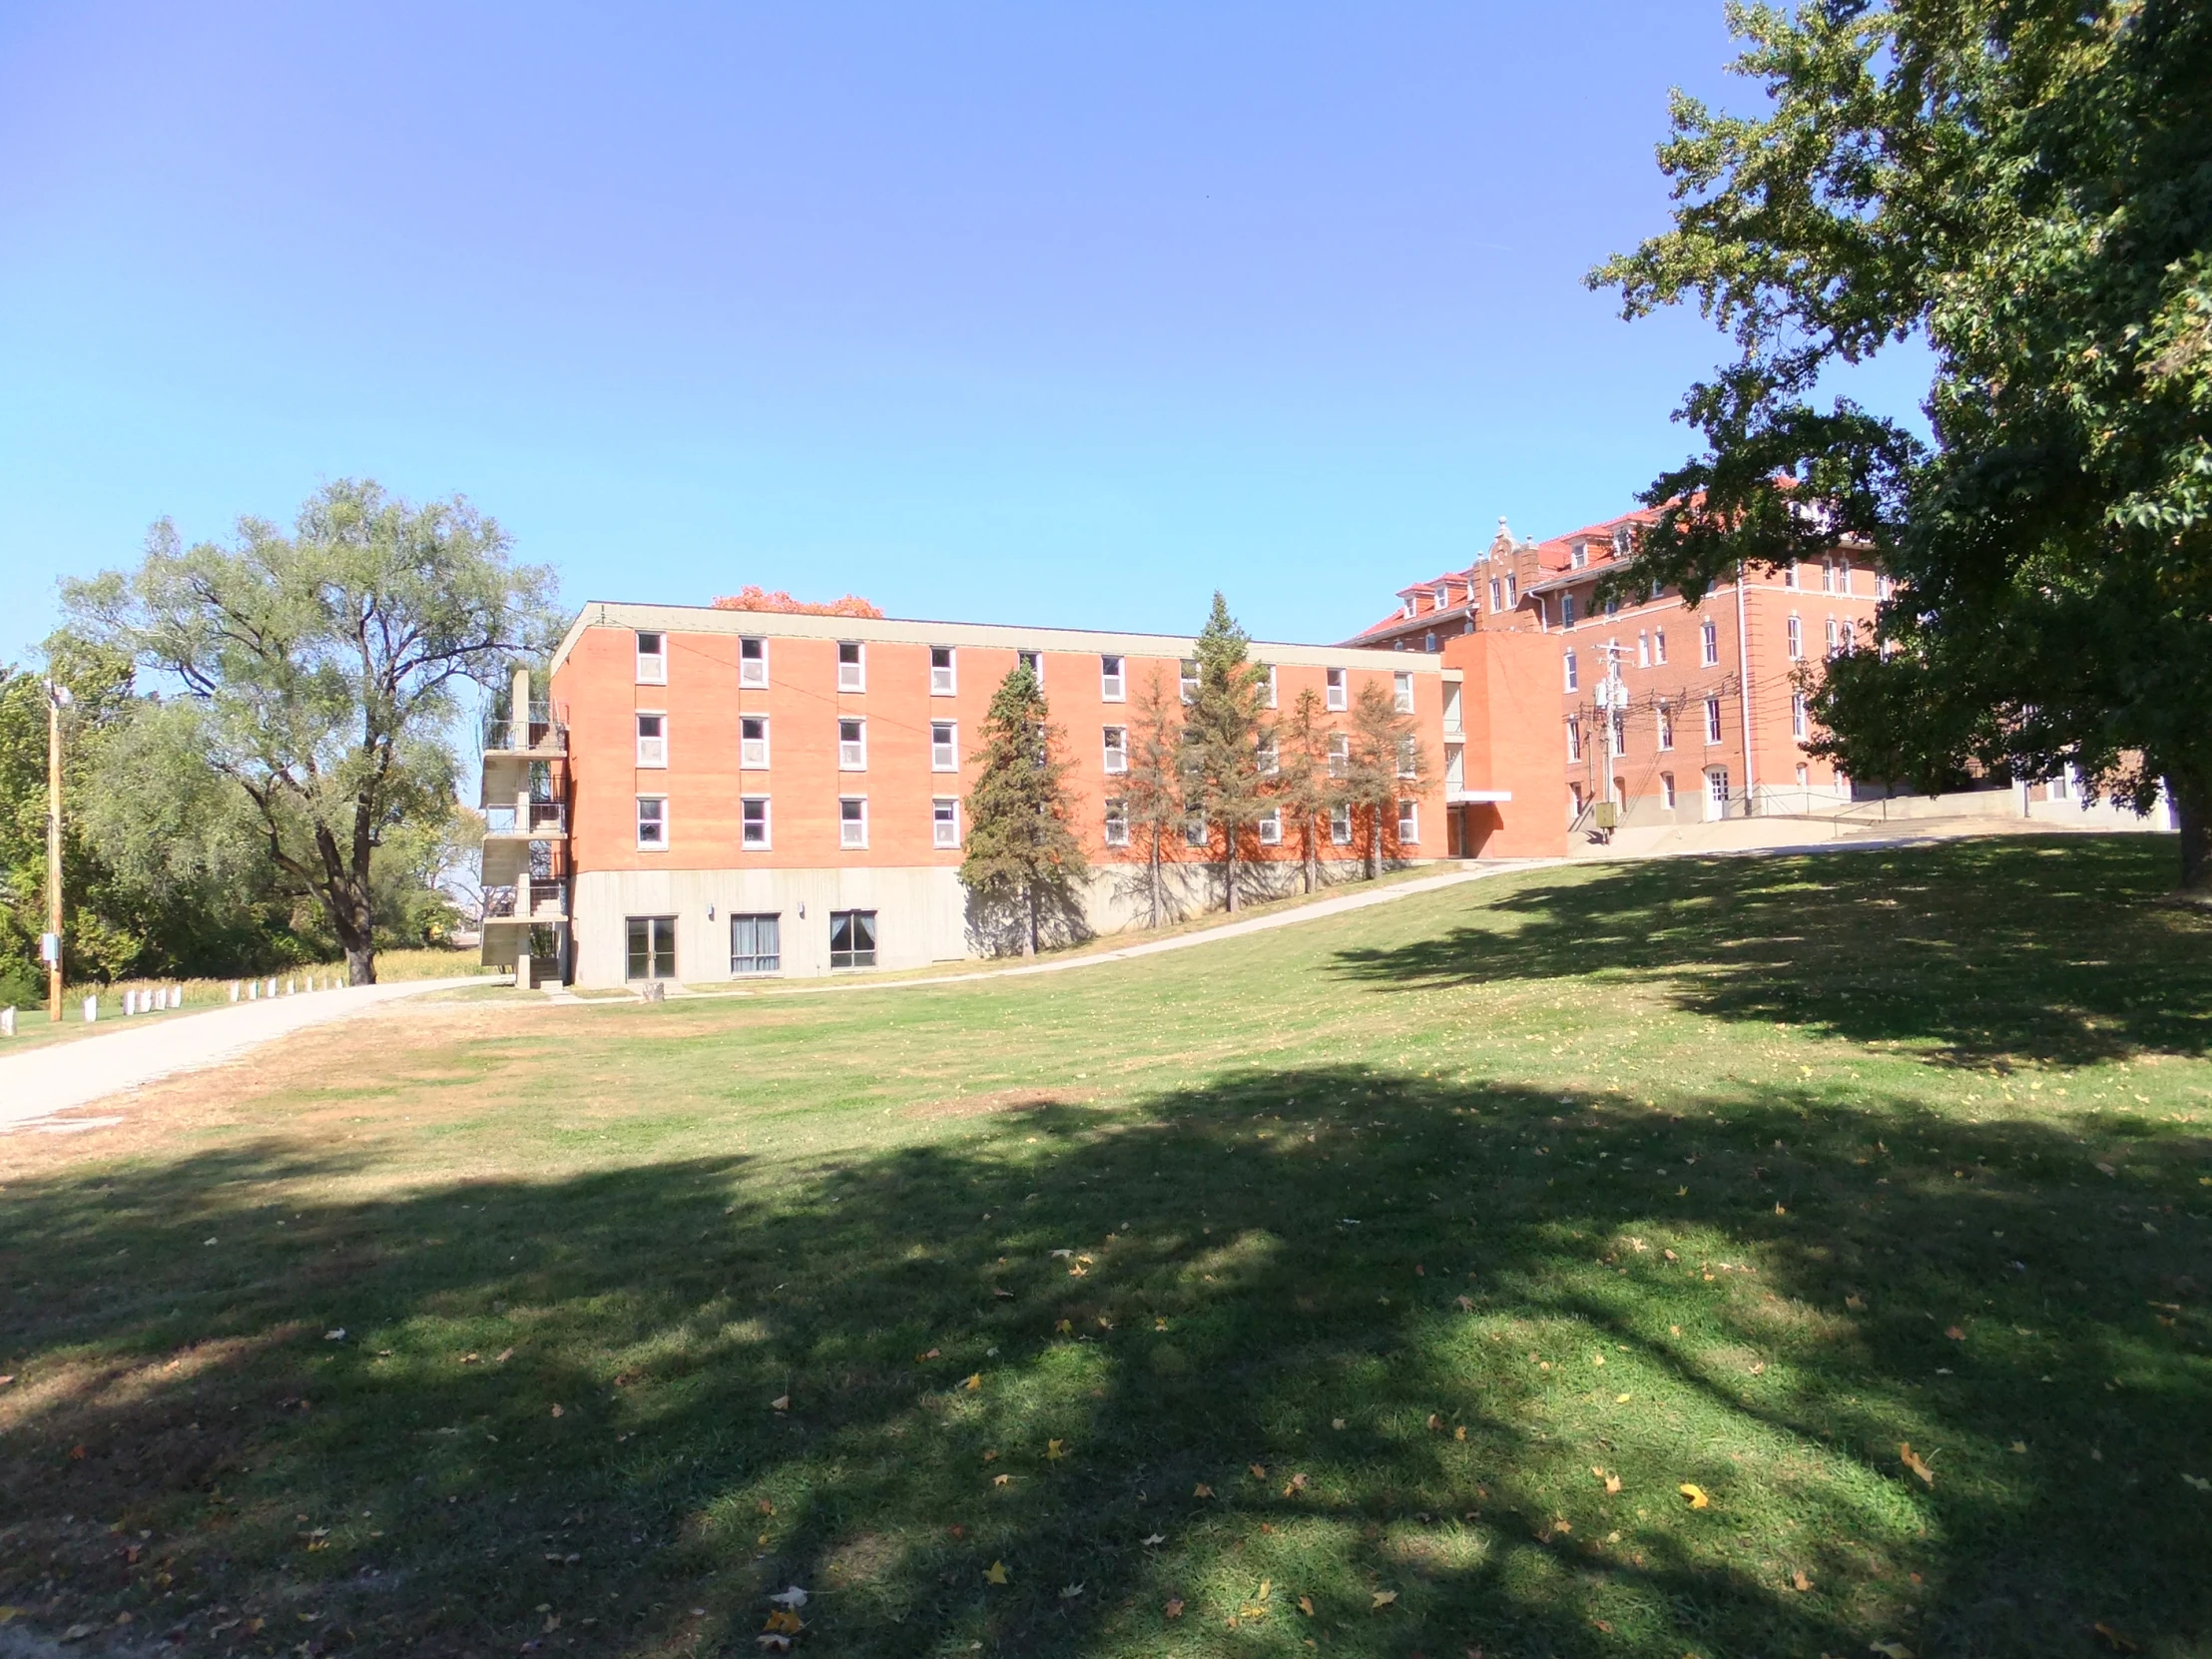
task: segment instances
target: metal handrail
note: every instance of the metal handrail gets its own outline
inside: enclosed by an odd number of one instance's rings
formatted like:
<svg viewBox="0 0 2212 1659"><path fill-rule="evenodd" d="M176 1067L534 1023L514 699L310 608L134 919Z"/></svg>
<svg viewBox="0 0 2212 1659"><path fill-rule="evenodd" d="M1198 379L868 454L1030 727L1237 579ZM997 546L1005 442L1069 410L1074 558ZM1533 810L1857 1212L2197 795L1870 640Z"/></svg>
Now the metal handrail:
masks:
<svg viewBox="0 0 2212 1659"><path fill-rule="evenodd" d="M530 884L531 908L526 916L517 912L518 892L514 884L484 888L484 919L489 920L522 920L549 919L567 914L567 883L562 880L533 880Z"/></svg>
<svg viewBox="0 0 2212 1659"><path fill-rule="evenodd" d="M520 720L488 710L482 725L482 743L485 752L564 751L568 727L565 704L533 701L526 706L525 717Z"/></svg>
<svg viewBox="0 0 2212 1659"><path fill-rule="evenodd" d="M565 833L567 830L565 802L530 801L527 833ZM484 809L487 833L512 833L518 831L517 811L513 805L495 805Z"/></svg>

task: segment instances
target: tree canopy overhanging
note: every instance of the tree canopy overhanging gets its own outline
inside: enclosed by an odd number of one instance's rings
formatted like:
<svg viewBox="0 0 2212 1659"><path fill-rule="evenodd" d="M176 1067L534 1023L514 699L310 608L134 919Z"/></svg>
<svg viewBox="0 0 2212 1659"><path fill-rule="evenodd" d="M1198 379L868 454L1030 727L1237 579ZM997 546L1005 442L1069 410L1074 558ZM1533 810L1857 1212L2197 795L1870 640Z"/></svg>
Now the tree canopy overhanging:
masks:
<svg viewBox="0 0 2212 1659"><path fill-rule="evenodd" d="M1790 9L1732 4L1729 24L1745 46L1732 69L1765 89L1765 114L1729 117L1678 91L1659 163L1674 185L1673 228L1591 272L1591 284L1618 288L1629 318L1690 299L1734 338L1735 358L1689 389L1678 415L1705 436L1706 452L1658 478L1642 499L1663 509L1621 585L1675 583L1691 603L1732 572L1861 546L1896 582L1878 622L1881 648L1834 659L1812 689L1822 752L1855 776L1930 786L1963 769L2040 779L2072 765L2086 788L2143 808L2168 788L2180 819L2184 888L2212 890L2212 9L2192 0L1831 0ZM1913 338L1934 358L1925 441L1898 420L1819 393L1823 373Z"/></svg>

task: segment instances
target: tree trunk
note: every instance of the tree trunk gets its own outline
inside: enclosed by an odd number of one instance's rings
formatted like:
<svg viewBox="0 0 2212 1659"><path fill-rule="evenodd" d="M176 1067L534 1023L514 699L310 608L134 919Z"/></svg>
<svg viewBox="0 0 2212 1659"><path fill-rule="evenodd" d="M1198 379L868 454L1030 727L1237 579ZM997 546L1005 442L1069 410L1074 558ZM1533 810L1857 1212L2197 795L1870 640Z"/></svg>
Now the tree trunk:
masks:
<svg viewBox="0 0 2212 1659"><path fill-rule="evenodd" d="M1380 877L1383 819L1382 814L1383 810L1380 804L1371 805L1371 830L1368 853L1368 872L1370 880Z"/></svg>
<svg viewBox="0 0 2212 1659"><path fill-rule="evenodd" d="M1304 891L1309 895L1314 891L1317 877L1316 860L1316 833L1312 818L1308 815L1302 830L1302 868Z"/></svg>
<svg viewBox="0 0 2212 1659"><path fill-rule="evenodd" d="M2168 779L2168 787L2175 805L2179 829L2181 859L2181 894L2200 901L2212 901L2212 781Z"/></svg>
<svg viewBox="0 0 2212 1659"><path fill-rule="evenodd" d="M1032 883L1026 888L1027 910L1027 920L1023 954L1032 958L1039 953L1039 903L1036 885Z"/></svg>
<svg viewBox="0 0 2212 1659"><path fill-rule="evenodd" d="M1162 879L1161 858L1161 830L1156 824L1151 830L1148 861L1149 867L1150 926L1155 931L1161 924Z"/></svg>
<svg viewBox="0 0 2212 1659"><path fill-rule="evenodd" d="M356 835L350 867L326 827L316 826L315 842L323 878L312 883L347 962L349 985L375 984L372 907L368 873L369 849L362 837Z"/></svg>
<svg viewBox="0 0 2212 1659"><path fill-rule="evenodd" d="M1235 824L1225 825L1225 909L1232 914L1237 912L1239 905L1237 874L1237 833Z"/></svg>

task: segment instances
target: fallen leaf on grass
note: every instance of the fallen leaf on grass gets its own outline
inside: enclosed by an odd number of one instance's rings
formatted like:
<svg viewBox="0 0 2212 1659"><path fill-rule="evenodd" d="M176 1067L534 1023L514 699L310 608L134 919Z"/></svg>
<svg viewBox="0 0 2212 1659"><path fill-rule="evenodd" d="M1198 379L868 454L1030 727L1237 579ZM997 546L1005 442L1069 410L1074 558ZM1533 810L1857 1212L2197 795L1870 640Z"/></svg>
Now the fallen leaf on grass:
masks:
<svg viewBox="0 0 2212 1659"><path fill-rule="evenodd" d="M1698 1484L1685 1482L1678 1485L1678 1490L1688 1501L1692 1509L1703 1509L1710 1506L1710 1497Z"/></svg>
<svg viewBox="0 0 2212 1659"><path fill-rule="evenodd" d="M1953 1325L1945 1328L1944 1335L1947 1339L1954 1341L1961 1341L1965 1340L1965 1334L1959 1326Z"/></svg>
<svg viewBox="0 0 2212 1659"><path fill-rule="evenodd" d="M1564 1535L1571 1534L1572 1530L1571 1523L1563 1518L1555 1518L1550 1525L1550 1531L1556 1535Z"/></svg>
<svg viewBox="0 0 2212 1659"><path fill-rule="evenodd" d="M981 1385L981 1373L970 1375L964 1382L962 1386L969 1391L979 1390Z"/></svg>
<svg viewBox="0 0 2212 1659"><path fill-rule="evenodd" d="M1615 1396L1615 1404L1624 1404L1630 1402L1633 1396L1628 1392L1622 1392Z"/></svg>
<svg viewBox="0 0 2212 1659"><path fill-rule="evenodd" d="M1048 1460L1058 1460L1066 1456L1065 1443L1062 1439L1054 1438L1048 1440L1046 1453Z"/></svg>
<svg viewBox="0 0 2212 1659"><path fill-rule="evenodd" d="M2106 1622L2100 1621L2093 1625L2093 1631L2103 1637L2115 1651L2130 1652L2139 1651L2139 1644L2114 1630Z"/></svg>
<svg viewBox="0 0 2212 1659"><path fill-rule="evenodd" d="M992 1486L1006 1486L1010 1484L1012 1478L1010 1474L1001 1473L992 1477Z"/></svg>
<svg viewBox="0 0 2212 1659"><path fill-rule="evenodd" d="M1009 1575L1002 1561L995 1560L985 1573L986 1582L995 1585L1003 1585L1009 1583Z"/></svg>
<svg viewBox="0 0 2212 1659"><path fill-rule="evenodd" d="M1882 1655L1887 1659L1915 1659L1914 1651L1898 1642L1876 1641L1869 1644L1869 1651Z"/></svg>
<svg viewBox="0 0 2212 1659"><path fill-rule="evenodd" d="M558 1418L565 1414L564 1407L557 1402L552 1405L550 1414L554 1417Z"/></svg>
<svg viewBox="0 0 2212 1659"><path fill-rule="evenodd" d="M940 1351L933 1348L925 1352L917 1354L915 1358L917 1364L925 1363L940 1358Z"/></svg>
<svg viewBox="0 0 2212 1659"><path fill-rule="evenodd" d="M1257 1480L1266 1480L1267 1472L1265 1465L1258 1463L1254 1463L1249 1466L1251 1476Z"/></svg>
<svg viewBox="0 0 2212 1659"><path fill-rule="evenodd" d="M778 1633L765 1633L756 1637L757 1644L769 1652L790 1652L792 1648L792 1639L789 1635Z"/></svg>
<svg viewBox="0 0 2212 1659"><path fill-rule="evenodd" d="M790 1405L790 1396L786 1394L777 1397L770 1402L770 1408L779 1411L787 1411Z"/></svg>
<svg viewBox="0 0 2212 1659"><path fill-rule="evenodd" d="M769 1631L798 1634L806 1627L795 1612L782 1608L771 1610L764 1628Z"/></svg>
<svg viewBox="0 0 2212 1659"><path fill-rule="evenodd" d="M1141 1541L1144 1547L1153 1547L1165 1542L1164 1534L1155 1533L1145 1537Z"/></svg>
<svg viewBox="0 0 2212 1659"><path fill-rule="evenodd" d="M1379 1610L1394 1602L1397 1598L1398 1592L1391 1590L1378 1590L1373 1593L1372 1610Z"/></svg>
<svg viewBox="0 0 2212 1659"><path fill-rule="evenodd" d="M1471 1298L1461 1295L1455 1298L1455 1304L1460 1310L1471 1313L1474 1309L1474 1304Z"/></svg>
<svg viewBox="0 0 2212 1659"><path fill-rule="evenodd" d="M1455 1441L1462 1442L1466 1441L1467 1435L1466 1430L1464 1425L1459 1425L1454 1427L1454 1437Z"/></svg>
<svg viewBox="0 0 2212 1659"><path fill-rule="evenodd" d="M1811 1591L1812 1583L1807 1573L1802 1569L1797 1569L1793 1574L1791 1581L1792 1588L1801 1593Z"/></svg>
<svg viewBox="0 0 2212 1659"><path fill-rule="evenodd" d="M2183 1472L2181 1478L2189 1485L2198 1491L2212 1493L2212 1478L2203 1477ZM2024 1450L2024 1445L2017 1448Z"/></svg>
<svg viewBox="0 0 2212 1659"><path fill-rule="evenodd" d="M1302 1613L1309 1617L1317 1616L1315 1605L1310 1595L1301 1595L1298 1599L1297 1604Z"/></svg>
<svg viewBox="0 0 2212 1659"><path fill-rule="evenodd" d="M1056 1334L1063 1335L1072 1335L1072 1321L1063 1318L1055 1327Z"/></svg>
<svg viewBox="0 0 2212 1659"><path fill-rule="evenodd" d="M503 1351L495 1357L494 1364L503 1364L513 1356L515 1350L510 1348Z"/></svg>
<svg viewBox="0 0 2212 1659"><path fill-rule="evenodd" d="M1059 1594L1062 1599L1073 1599L1082 1595L1085 1586L1080 1583L1064 1585Z"/></svg>
<svg viewBox="0 0 2212 1659"><path fill-rule="evenodd" d="M770 1601L787 1608L796 1610L806 1606L810 1598L809 1592L795 1585L782 1592L775 1593L768 1597Z"/></svg>
<svg viewBox="0 0 2212 1659"><path fill-rule="evenodd" d="M1211 1486L1205 1483L1199 1483L1194 1486L1193 1496L1200 1498L1211 1498L1215 1495L1214 1490Z"/></svg>
<svg viewBox="0 0 2212 1659"><path fill-rule="evenodd" d="M1164 1606L1164 1616L1169 1619L1179 1619L1182 1615L1185 1604L1180 1598L1171 1598Z"/></svg>
<svg viewBox="0 0 2212 1659"><path fill-rule="evenodd" d="M1909 1442L1901 1443L1900 1452L1901 1462L1922 1480L1928 1486L1933 1488L1935 1481L1933 1471L1921 1456L1914 1452Z"/></svg>
<svg viewBox="0 0 2212 1659"><path fill-rule="evenodd" d="M1283 1496L1288 1498L1303 1492L1309 1484L1309 1478L1306 1473L1300 1472L1295 1474L1283 1489Z"/></svg>
<svg viewBox="0 0 2212 1659"><path fill-rule="evenodd" d="M1857 1293L1847 1294L1845 1301L1847 1309L1854 1311L1864 1311L1867 1306L1865 1299Z"/></svg>

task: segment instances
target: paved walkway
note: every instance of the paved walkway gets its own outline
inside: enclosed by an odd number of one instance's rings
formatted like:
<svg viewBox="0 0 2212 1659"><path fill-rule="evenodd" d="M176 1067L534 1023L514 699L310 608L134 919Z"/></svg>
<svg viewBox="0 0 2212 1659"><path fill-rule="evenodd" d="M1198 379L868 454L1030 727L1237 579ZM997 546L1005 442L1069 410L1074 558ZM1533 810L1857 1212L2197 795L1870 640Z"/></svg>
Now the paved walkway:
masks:
<svg viewBox="0 0 2212 1659"><path fill-rule="evenodd" d="M171 1075L215 1065L295 1030L352 1017L399 998L445 988L487 982L481 975L350 987L226 1006L202 1013L182 1014L71 1041L57 1042L10 1056L0 1051L0 1133Z"/></svg>

